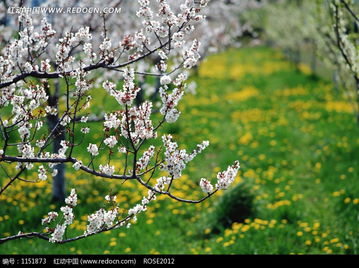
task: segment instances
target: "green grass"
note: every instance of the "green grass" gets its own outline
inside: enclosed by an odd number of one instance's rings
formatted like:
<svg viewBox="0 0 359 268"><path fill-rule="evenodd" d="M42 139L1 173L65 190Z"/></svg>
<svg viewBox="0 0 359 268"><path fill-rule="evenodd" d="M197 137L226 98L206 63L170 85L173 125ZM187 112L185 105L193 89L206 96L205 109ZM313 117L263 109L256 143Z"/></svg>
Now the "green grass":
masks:
<svg viewBox="0 0 359 268"><path fill-rule="evenodd" d="M203 140L209 140L212 145L189 165L183 177L175 182L175 190L191 198L201 197L198 183L201 177L211 178L214 184L217 173L239 158L241 164L241 172L232 188L199 205L188 205L163 198L151 204L148 212L140 216L137 223L128 229L124 228L65 245L56 245L36 239L13 241L0 245L0 253L36 254L79 253L99 254L144 253L178 254L182 253L237 254L341 253L358 254L359 175L359 128L347 102L335 92L331 83L308 74L298 72L276 51L263 47L238 49L211 56L200 67L199 75L193 78L198 84L197 95L185 95L180 107L182 114L178 122L165 126L161 133L171 132L182 147L191 148ZM36 186L19 182L0 199L0 235L16 234L19 230L26 231L41 230L40 220L48 211L59 208L49 202L51 181ZM104 196L111 191L117 192L121 205L125 209L136 203L145 192L132 182L121 183L92 178L81 172L74 173L68 166L68 190L74 185L78 190L80 203L75 210L78 221L67 235L81 234L86 223L86 216L104 205ZM89 142L101 138L92 136L84 141L84 148ZM99 91L95 101L101 103L104 95ZM102 126L94 124L91 134ZM117 105L105 99L111 108ZM7 178L1 178L3 185Z"/></svg>

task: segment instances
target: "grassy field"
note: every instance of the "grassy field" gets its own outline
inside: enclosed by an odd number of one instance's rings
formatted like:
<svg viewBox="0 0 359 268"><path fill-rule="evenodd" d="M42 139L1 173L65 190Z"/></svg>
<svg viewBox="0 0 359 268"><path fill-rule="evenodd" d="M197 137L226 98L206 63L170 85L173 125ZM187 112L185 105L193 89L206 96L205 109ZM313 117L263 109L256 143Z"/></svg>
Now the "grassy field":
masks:
<svg viewBox="0 0 359 268"><path fill-rule="evenodd" d="M185 95L180 108L182 115L179 121L164 128L163 133L170 132L180 144L190 149L203 140L209 140L212 145L190 164L182 178L176 181L174 186L178 195L193 198L203 196L197 184L202 177L215 179L216 174L237 159L241 161L241 171L233 187L197 206L174 202L166 198L160 198L152 204L147 212L139 217L138 222L128 229L124 228L65 245L58 245L34 239L13 241L0 245L0 253L39 254L134 254L138 253L163 254L271 254L328 253L357 254L359 250L359 154L359 131L350 106L333 88L332 84L312 76L308 67L301 65L301 72L296 71L278 52L264 47L231 50L208 58L200 67L198 76L193 79L198 83L197 95ZM18 182L0 198L0 236L14 234L20 231L41 231L41 217L51 210L58 209L57 205L50 203L51 180L37 184ZM124 210L136 203L146 191L138 188L137 183L127 182L123 185L119 182L98 180L80 172L75 173L68 167L68 191L74 186L78 189L79 204L75 211L77 219L67 235L71 236L83 232L86 227L87 216L104 204L104 196L110 191L119 191L118 196ZM99 94L98 99L104 102L103 96ZM0 182L5 183L6 179L2 177ZM94 134L93 140L100 138Z"/></svg>

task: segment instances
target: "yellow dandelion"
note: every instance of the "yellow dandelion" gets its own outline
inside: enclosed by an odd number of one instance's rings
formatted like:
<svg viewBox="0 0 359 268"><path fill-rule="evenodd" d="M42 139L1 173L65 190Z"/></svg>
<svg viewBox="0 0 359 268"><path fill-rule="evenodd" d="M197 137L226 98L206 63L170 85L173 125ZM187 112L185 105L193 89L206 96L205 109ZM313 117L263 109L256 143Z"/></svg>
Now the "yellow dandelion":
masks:
<svg viewBox="0 0 359 268"><path fill-rule="evenodd" d="M120 237L126 237L126 233L122 232L121 232L117 235Z"/></svg>
<svg viewBox="0 0 359 268"><path fill-rule="evenodd" d="M223 241L223 237L220 237L216 239L216 242L219 243L222 241Z"/></svg>

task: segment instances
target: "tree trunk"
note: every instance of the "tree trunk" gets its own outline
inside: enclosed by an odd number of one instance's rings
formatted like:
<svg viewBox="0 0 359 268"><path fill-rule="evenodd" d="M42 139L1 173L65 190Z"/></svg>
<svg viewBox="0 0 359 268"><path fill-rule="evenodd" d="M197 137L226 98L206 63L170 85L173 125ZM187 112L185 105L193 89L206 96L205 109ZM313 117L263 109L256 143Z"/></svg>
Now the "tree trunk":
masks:
<svg viewBox="0 0 359 268"><path fill-rule="evenodd" d="M338 71L336 68L333 72L332 79L334 83L334 89L336 94L340 93L339 92L340 87L340 83L339 78Z"/></svg>
<svg viewBox="0 0 359 268"><path fill-rule="evenodd" d="M65 198L65 163L57 164L55 168L57 170L57 174L53 177L52 194L52 200L56 202L64 202ZM55 130L52 137L53 141L53 153L57 153L61 147L61 141L66 139L65 129L62 125L58 124L59 120L60 120L58 114L54 115L48 115L47 118L49 133L57 126L56 132ZM50 91L48 87L48 96L49 94L48 102L49 106L54 107L58 109L58 102L60 90L60 85L57 80L55 83L55 90L54 95L50 94Z"/></svg>
<svg viewBox="0 0 359 268"><path fill-rule="evenodd" d="M312 74L316 74L317 72L317 48L315 42L312 42L312 53L311 66Z"/></svg>
<svg viewBox="0 0 359 268"><path fill-rule="evenodd" d="M294 54L295 60L296 69L299 71L299 69L300 71L299 66L301 62L301 53L300 48L297 48L295 51L295 56Z"/></svg>
<svg viewBox="0 0 359 268"><path fill-rule="evenodd" d="M157 100L159 92L161 85L160 81L161 77L160 76L156 76L158 77L155 77L155 86L154 84L155 90L151 96L149 97L151 101L155 103ZM156 58L152 60L154 61L152 62L154 65L158 65L161 61L161 59L160 57L156 57Z"/></svg>
<svg viewBox="0 0 359 268"><path fill-rule="evenodd" d="M199 77L199 65L195 65L192 69L192 70L194 77Z"/></svg>
<svg viewBox="0 0 359 268"><path fill-rule="evenodd" d="M135 103L138 108L144 101L144 91L143 89L141 90L137 93L137 95L135 99ZM141 82L139 83L139 87L143 87L141 86L145 83Z"/></svg>
<svg viewBox="0 0 359 268"><path fill-rule="evenodd" d="M151 100L155 102L157 99L161 85L160 81L160 77L156 77L155 90L156 91L152 94L151 99Z"/></svg>
<svg viewBox="0 0 359 268"><path fill-rule="evenodd" d="M56 202L63 202L65 199L65 165L66 164L63 163L56 165L57 172L56 176L53 177L52 194L52 200ZM53 147L53 151L54 153L58 153L58 151L61 147L60 142L61 144L61 141L66 139L64 128L60 125L59 124L58 131L54 134ZM59 120L58 116L49 116L48 121L49 129L51 130L57 124Z"/></svg>

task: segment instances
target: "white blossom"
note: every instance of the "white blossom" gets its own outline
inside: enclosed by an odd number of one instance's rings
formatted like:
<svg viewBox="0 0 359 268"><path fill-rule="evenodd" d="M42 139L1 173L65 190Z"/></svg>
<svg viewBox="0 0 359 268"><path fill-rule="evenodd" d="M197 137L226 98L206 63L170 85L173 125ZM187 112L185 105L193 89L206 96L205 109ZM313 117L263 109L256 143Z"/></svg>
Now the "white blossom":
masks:
<svg viewBox="0 0 359 268"><path fill-rule="evenodd" d="M113 128L118 128L121 123L121 121L114 112L110 114L105 114L105 120L104 125L105 127L110 129Z"/></svg>
<svg viewBox="0 0 359 268"><path fill-rule="evenodd" d="M116 218L118 213L116 208L111 210L107 211L101 208L101 209L92 214L88 216L88 223L87 228L85 234L91 234L101 230L106 227L110 227L114 224L113 223Z"/></svg>
<svg viewBox="0 0 359 268"><path fill-rule="evenodd" d="M164 60L168 59L168 57L164 51L163 50L159 50L158 53L158 54L162 60Z"/></svg>
<svg viewBox="0 0 359 268"><path fill-rule="evenodd" d="M75 189L72 189L70 195L65 199L65 203L70 206L73 207L77 205L77 194Z"/></svg>
<svg viewBox="0 0 359 268"><path fill-rule="evenodd" d="M46 216L43 220L42 218L42 225L51 223L53 221L58 217L58 213L56 212L49 212L47 218Z"/></svg>
<svg viewBox="0 0 359 268"><path fill-rule="evenodd" d="M166 122L171 123L172 123L176 122L180 115L180 112L176 109L172 109L170 110L166 113L165 118Z"/></svg>
<svg viewBox="0 0 359 268"><path fill-rule="evenodd" d="M47 172L43 165L39 166L38 172L38 176L40 180L45 181L43 180L47 180Z"/></svg>
<svg viewBox="0 0 359 268"><path fill-rule="evenodd" d="M81 130L80 131L84 134L88 134L90 132L90 128L86 127L85 128L81 128Z"/></svg>
<svg viewBox="0 0 359 268"><path fill-rule="evenodd" d="M223 189L227 189L233 182L235 178L240 167L239 163L240 162L236 161L235 162L232 166L228 166L227 170L225 171L220 172L217 174L217 178L218 180L216 184L216 188L220 190Z"/></svg>
<svg viewBox="0 0 359 268"><path fill-rule="evenodd" d="M137 161L136 166L136 167L138 171L143 170L149 165L150 160L153 156L155 151L155 147L154 146L150 146L143 154L143 156Z"/></svg>
<svg viewBox="0 0 359 268"><path fill-rule="evenodd" d="M32 126L31 124L25 124L21 126L18 130L19 133L22 140L27 139L25 138L29 138L30 134L30 130Z"/></svg>
<svg viewBox="0 0 359 268"><path fill-rule="evenodd" d="M104 213L104 223L107 227L111 227L113 224L117 216L118 212L118 211L116 208L108 211L106 211Z"/></svg>
<svg viewBox="0 0 359 268"><path fill-rule="evenodd" d="M58 224L53 232L50 237L49 242L55 243L56 242L61 242L63 240L63 236L67 227L67 225L65 224L61 224L63 225Z"/></svg>
<svg viewBox="0 0 359 268"><path fill-rule="evenodd" d="M111 136L109 137L104 140L104 142L108 147L112 148L117 144L117 140L115 136Z"/></svg>
<svg viewBox="0 0 359 268"><path fill-rule="evenodd" d="M115 195L106 195L105 198L106 201L111 202L116 202L117 196Z"/></svg>
<svg viewBox="0 0 359 268"><path fill-rule="evenodd" d="M82 116L80 120L80 122L85 123L88 121L88 116Z"/></svg>
<svg viewBox="0 0 359 268"><path fill-rule="evenodd" d="M69 115L65 115L62 119L60 123L62 126L65 126L71 122L71 117Z"/></svg>
<svg viewBox="0 0 359 268"><path fill-rule="evenodd" d="M99 168L99 170L103 173L107 175L111 175L109 176L113 175L114 171L115 173L115 167L113 166L108 165L110 164L102 165L100 163Z"/></svg>
<svg viewBox="0 0 359 268"><path fill-rule="evenodd" d="M126 153L127 152L127 148L122 146L123 147L119 147L118 150L120 153Z"/></svg>
<svg viewBox="0 0 359 268"><path fill-rule="evenodd" d="M197 145L197 149L193 150L192 154L188 154L185 149L178 150L178 144L172 141L172 135L163 135L162 138L164 145L166 149L165 154L165 162L161 166L162 169L168 171L171 176L175 179L181 177L182 171L186 166L187 163L193 160L194 157L205 149L210 143L207 141L202 142L202 144Z"/></svg>
<svg viewBox="0 0 359 268"><path fill-rule="evenodd" d="M161 77L160 81L161 85L166 85L171 83L171 81L172 81L170 76L166 75L165 75Z"/></svg>
<svg viewBox="0 0 359 268"><path fill-rule="evenodd" d="M203 192L208 193L212 193L213 191L213 187L211 183L206 179L202 178L200 181L200 186Z"/></svg>
<svg viewBox="0 0 359 268"><path fill-rule="evenodd" d="M72 224L74 219L73 209L69 206L64 206L60 208L61 212L63 213L64 221L65 224L68 225Z"/></svg>
<svg viewBox="0 0 359 268"><path fill-rule="evenodd" d="M92 144L90 143L87 148L87 150L91 155L96 156L99 154L97 145L96 144Z"/></svg>
<svg viewBox="0 0 359 268"><path fill-rule="evenodd" d="M58 172L58 169L54 168L52 171L51 176L53 177L57 176Z"/></svg>
<svg viewBox="0 0 359 268"><path fill-rule="evenodd" d="M80 160L81 161L77 161L72 165L75 170L79 170L80 169L82 165L82 161Z"/></svg>

